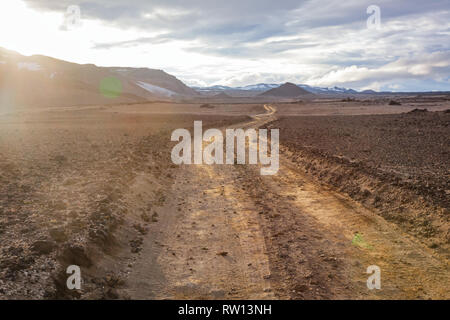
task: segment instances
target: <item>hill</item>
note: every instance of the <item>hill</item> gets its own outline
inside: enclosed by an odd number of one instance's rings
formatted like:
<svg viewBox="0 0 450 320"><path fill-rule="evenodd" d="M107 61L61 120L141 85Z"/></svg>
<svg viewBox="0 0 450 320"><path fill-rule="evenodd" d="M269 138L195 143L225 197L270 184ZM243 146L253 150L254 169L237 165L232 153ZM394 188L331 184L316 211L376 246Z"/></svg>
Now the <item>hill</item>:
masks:
<svg viewBox="0 0 450 320"><path fill-rule="evenodd" d="M168 100L192 96L196 96L198 93L173 76L161 70L142 68L101 67L91 64L77 64L40 55L24 56L16 52L0 48L0 108L39 106L61 106L139 102L149 100Z"/></svg>
<svg viewBox="0 0 450 320"><path fill-rule="evenodd" d="M232 98L231 96L224 92L222 92L218 94L213 96L212 98L225 99Z"/></svg>
<svg viewBox="0 0 450 320"><path fill-rule="evenodd" d="M293 98L311 93L302 88L301 88L296 85L288 82L276 88L271 89L260 94L260 96L282 97L283 98Z"/></svg>

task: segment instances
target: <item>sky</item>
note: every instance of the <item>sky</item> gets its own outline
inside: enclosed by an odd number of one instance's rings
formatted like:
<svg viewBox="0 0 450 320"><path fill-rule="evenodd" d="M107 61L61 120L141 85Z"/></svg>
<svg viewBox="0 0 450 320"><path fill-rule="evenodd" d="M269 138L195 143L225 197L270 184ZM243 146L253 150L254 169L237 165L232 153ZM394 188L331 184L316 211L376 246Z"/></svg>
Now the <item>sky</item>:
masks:
<svg viewBox="0 0 450 320"><path fill-rule="evenodd" d="M77 63L93 63L100 66L123 66L162 69L192 86L228 85L241 86L259 83L280 83L289 82L325 87L337 86L360 90L417 91L450 90L450 0L370 0L308 0L269 0L85 0L1 0L0 8L0 46L26 55L41 54Z"/></svg>

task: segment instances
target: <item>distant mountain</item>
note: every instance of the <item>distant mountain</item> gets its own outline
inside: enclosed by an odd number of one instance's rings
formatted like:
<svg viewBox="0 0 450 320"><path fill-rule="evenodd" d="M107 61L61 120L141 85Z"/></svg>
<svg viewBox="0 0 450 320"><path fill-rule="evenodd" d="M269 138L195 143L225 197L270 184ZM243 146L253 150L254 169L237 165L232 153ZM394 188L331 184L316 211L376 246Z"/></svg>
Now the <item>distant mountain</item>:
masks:
<svg viewBox="0 0 450 320"><path fill-rule="evenodd" d="M140 68L100 67L90 64L77 64L40 55L24 56L19 53L0 48L0 106L62 106L96 104L117 103L129 103L150 100L168 100L199 95L195 90L187 86L175 77L160 70Z"/></svg>
<svg viewBox="0 0 450 320"><path fill-rule="evenodd" d="M378 93L376 91L372 90L363 90L365 91L361 91L361 93L366 94L371 94Z"/></svg>
<svg viewBox="0 0 450 320"><path fill-rule="evenodd" d="M244 92L249 92L247 93L254 92L256 96L256 94L272 89L280 87L280 84L271 84L259 83L259 84L236 87L233 87L217 85L208 87L192 87L197 91L205 94L218 93L223 91L231 95L233 95L240 91L241 95ZM311 93L318 94L355 94L359 92L355 90L337 87L315 87L303 84L297 84L297 86Z"/></svg>
<svg viewBox="0 0 450 320"><path fill-rule="evenodd" d="M260 96L282 97L283 98L293 98L312 93L296 85L288 82L284 84L278 87L271 89L260 94Z"/></svg>
<svg viewBox="0 0 450 320"><path fill-rule="evenodd" d="M220 92L229 90L233 90L233 88L232 87L217 85L213 86L205 87L192 86L194 87L190 87L198 92Z"/></svg>
<svg viewBox="0 0 450 320"><path fill-rule="evenodd" d="M224 92L222 92L216 95L212 96L212 98L225 99L230 98L232 97Z"/></svg>
<svg viewBox="0 0 450 320"><path fill-rule="evenodd" d="M253 85L249 85L242 87L238 87L235 89L243 90L247 90L247 91L251 90L258 91L266 91L271 89L276 88L280 86L280 84L269 84L261 83L259 84Z"/></svg>
<svg viewBox="0 0 450 320"><path fill-rule="evenodd" d="M281 85L277 84L269 84L259 83L261 84L250 85L238 87L233 87L227 86L217 85L206 87L191 87L194 89L199 92L211 92L232 91L259 91L263 92L273 88L279 87Z"/></svg>
<svg viewBox="0 0 450 320"><path fill-rule="evenodd" d="M330 88L328 87L312 87L307 85L299 84L298 86L312 93L321 94L340 94L338 93L347 94L353 94L358 93L358 91L351 89L342 88L335 86Z"/></svg>

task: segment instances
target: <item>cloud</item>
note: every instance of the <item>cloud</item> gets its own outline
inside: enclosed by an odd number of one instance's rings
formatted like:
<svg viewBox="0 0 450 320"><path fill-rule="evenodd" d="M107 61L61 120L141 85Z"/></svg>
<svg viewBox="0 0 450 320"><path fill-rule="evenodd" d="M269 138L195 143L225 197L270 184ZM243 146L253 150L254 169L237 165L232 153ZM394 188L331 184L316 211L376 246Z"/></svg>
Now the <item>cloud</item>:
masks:
<svg viewBox="0 0 450 320"><path fill-rule="evenodd" d="M376 4L381 8L381 30L369 30L365 24L368 17L366 9L373 1L349 0L308 1L288 0L280 2L265 0L231 0L227 1L179 0L73 0L24 0L28 5L41 11L66 12L68 5L80 5L82 19L94 20L121 30L133 30L135 36L104 41L93 41L90 50L108 53L112 49L128 50L130 56L142 52L170 52L165 59L159 57L157 62L183 80L192 83L243 85L253 82L273 82L294 81L326 86L342 85L360 88L373 84L382 88L403 88L400 83L422 83L429 91L433 86L450 88L448 82L448 61L450 49L450 11L447 0L428 1L410 0L378 0Z"/></svg>
<svg viewBox="0 0 450 320"><path fill-rule="evenodd" d="M418 79L429 78L436 81L443 81L450 73L450 51L445 52L436 52L420 56L416 56L409 58L400 58L393 62L380 67L371 69L366 67L359 67L355 65L332 71L320 77L308 80L312 85L328 85L334 83L355 83L367 81L386 81L392 79Z"/></svg>
<svg viewBox="0 0 450 320"><path fill-rule="evenodd" d="M148 37L142 37L135 39L131 40L119 41L110 42L96 43L93 47L93 49L103 49L124 48L135 47L146 43L153 44L160 44L165 43L170 41L171 40L163 35L160 36Z"/></svg>

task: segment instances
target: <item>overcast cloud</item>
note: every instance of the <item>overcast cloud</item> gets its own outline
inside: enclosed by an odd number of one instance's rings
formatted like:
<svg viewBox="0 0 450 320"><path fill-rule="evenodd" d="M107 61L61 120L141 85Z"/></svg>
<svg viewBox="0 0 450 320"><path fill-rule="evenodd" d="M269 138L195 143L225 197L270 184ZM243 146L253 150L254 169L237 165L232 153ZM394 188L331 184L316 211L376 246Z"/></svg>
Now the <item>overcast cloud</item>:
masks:
<svg viewBox="0 0 450 320"><path fill-rule="evenodd" d="M92 37L84 49L96 58L116 51L128 57L130 65L136 66L136 60L144 67L157 67L175 75L190 85L209 85L218 84L238 86L262 82L280 82L289 81L321 86L340 86L362 89L405 91L410 90L450 90L450 1L403 0L399 1L369 1L353 0L303 1L229 0L225 1L197 0L83 0L25 0L26 5L40 13L51 12L63 15L69 5L80 5L83 22L91 21L117 30L117 37ZM369 5L378 5L381 10L381 30L368 29L366 23L368 16L366 10ZM126 59L111 60L107 64L127 65ZM102 65L103 61L98 59L92 63Z"/></svg>

